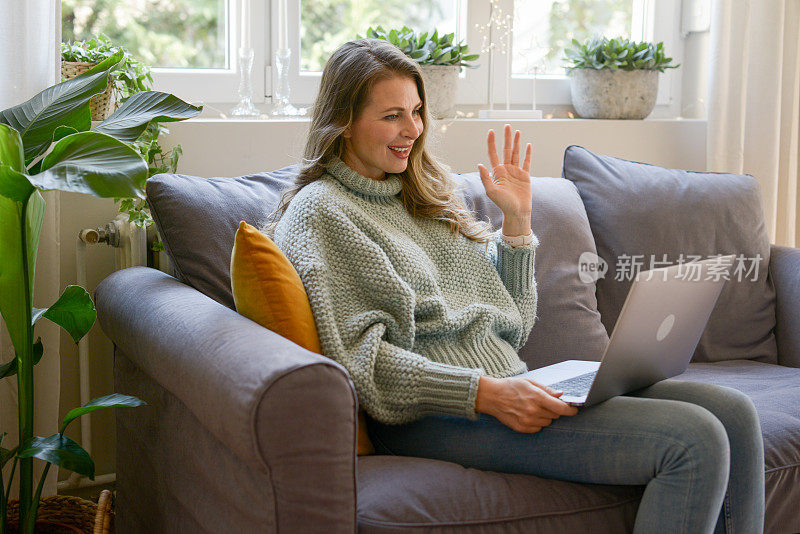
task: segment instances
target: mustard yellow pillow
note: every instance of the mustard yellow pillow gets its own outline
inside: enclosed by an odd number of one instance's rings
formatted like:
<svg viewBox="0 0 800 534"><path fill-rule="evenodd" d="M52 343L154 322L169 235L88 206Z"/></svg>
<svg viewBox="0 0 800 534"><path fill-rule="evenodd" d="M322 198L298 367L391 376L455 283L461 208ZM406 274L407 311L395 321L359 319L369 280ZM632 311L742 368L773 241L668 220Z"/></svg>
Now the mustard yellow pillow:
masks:
<svg viewBox="0 0 800 534"><path fill-rule="evenodd" d="M238 313L292 341L312 352L322 353L313 315L302 281L293 266L273 241L252 226L242 220L236 233L231 259L231 283L235 305ZM364 411L358 411L357 455L372 454L374 450L366 431Z"/></svg>

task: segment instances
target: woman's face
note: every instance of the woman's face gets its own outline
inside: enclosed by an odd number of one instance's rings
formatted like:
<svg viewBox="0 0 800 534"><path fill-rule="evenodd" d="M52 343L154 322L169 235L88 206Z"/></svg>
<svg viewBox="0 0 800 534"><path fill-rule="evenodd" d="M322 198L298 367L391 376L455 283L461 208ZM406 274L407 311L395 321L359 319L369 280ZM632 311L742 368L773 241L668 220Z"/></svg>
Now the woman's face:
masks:
<svg viewBox="0 0 800 534"><path fill-rule="evenodd" d="M345 145L343 160L354 170L369 178L382 180L386 173L396 174L405 171L412 146L424 129L420 110L422 104L415 82L409 77L394 77L378 81L373 87L366 104L359 115L343 134Z"/></svg>

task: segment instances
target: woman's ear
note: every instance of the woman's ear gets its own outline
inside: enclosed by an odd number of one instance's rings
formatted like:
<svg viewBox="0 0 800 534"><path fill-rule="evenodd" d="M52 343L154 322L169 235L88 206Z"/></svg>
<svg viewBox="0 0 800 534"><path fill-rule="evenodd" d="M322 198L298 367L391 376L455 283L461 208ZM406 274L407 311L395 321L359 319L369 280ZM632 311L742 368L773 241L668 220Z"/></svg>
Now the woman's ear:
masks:
<svg viewBox="0 0 800 534"><path fill-rule="evenodd" d="M343 138L350 138L351 136L350 127L347 127L341 134Z"/></svg>

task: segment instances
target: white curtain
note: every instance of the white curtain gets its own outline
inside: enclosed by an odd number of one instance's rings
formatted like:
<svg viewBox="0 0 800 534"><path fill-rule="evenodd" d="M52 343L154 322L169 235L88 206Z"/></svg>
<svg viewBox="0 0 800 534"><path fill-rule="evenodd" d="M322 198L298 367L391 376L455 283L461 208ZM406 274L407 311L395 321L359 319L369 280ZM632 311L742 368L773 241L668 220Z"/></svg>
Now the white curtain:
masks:
<svg viewBox="0 0 800 534"><path fill-rule="evenodd" d="M0 35L2 39L0 46L0 110L20 104L60 80L60 0L0 0ZM36 335L41 336L45 350L43 358L35 368L35 419L34 430L37 435L48 436L58 431L60 383L59 341L60 333L57 327L48 321L42 321L36 325ZM59 218L59 195L55 192L47 192L44 196L47 203L36 267L34 306L45 307L54 302L60 293L60 246L57 222ZM0 433L7 432L3 445L17 445L17 396L16 379L7 378L0 381ZM5 363L15 356L4 324L0 320L0 363ZM56 494L57 469L51 469L42 496ZM37 467L36 482L43 462L35 461ZM7 481L11 465L10 461L4 473ZM16 495L16 482L11 492Z"/></svg>
<svg viewBox="0 0 800 534"><path fill-rule="evenodd" d="M800 247L800 220L798 216L798 198L800 143L800 0L714 0L709 67L709 101L707 160L708 170L752 174L761 184L768 231L773 243Z"/></svg>

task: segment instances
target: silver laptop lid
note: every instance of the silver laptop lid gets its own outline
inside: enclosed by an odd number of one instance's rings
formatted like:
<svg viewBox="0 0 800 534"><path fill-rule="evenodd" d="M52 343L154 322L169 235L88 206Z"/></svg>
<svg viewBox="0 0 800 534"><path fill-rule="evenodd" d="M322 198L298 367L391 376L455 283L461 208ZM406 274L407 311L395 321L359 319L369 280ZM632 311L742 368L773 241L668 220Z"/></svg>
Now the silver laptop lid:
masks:
<svg viewBox="0 0 800 534"><path fill-rule="evenodd" d="M630 289L604 354L602 363L585 401L588 405L650 385L658 381L678 375L686 370L724 284L728 280L735 256L730 255L640 272Z"/></svg>

